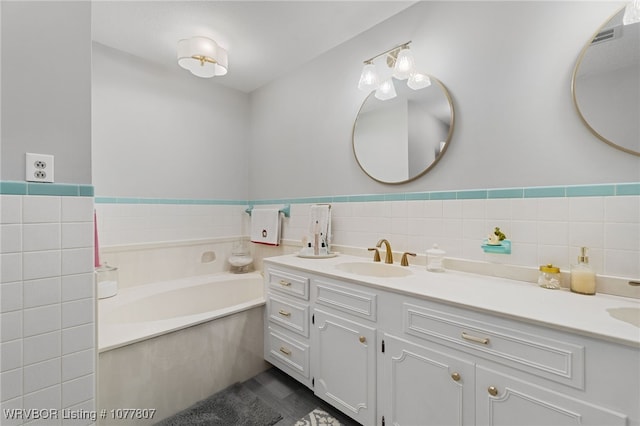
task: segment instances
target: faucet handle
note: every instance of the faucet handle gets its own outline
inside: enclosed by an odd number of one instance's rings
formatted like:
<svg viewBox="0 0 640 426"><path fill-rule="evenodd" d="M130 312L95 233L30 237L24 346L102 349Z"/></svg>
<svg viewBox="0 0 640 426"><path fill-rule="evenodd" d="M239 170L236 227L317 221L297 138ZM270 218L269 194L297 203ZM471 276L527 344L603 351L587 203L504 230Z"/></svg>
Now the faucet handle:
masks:
<svg viewBox="0 0 640 426"><path fill-rule="evenodd" d="M401 266L409 266L407 255L414 256L415 258L416 254L417 253L405 252L404 252L401 259Z"/></svg>
<svg viewBox="0 0 640 426"><path fill-rule="evenodd" d="M380 262L381 260L378 248L368 248L369 251L375 251L374 257L373 261L376 262Z"/></svg>

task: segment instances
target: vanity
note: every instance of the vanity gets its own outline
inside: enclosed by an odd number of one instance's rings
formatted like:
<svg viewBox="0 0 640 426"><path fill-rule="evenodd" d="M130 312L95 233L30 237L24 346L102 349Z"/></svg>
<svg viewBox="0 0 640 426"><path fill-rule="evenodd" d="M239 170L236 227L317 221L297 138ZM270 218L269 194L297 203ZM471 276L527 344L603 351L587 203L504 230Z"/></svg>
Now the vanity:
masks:
<svg viewBox="0 0 640 426"><path fill-rule="evenodd" d="M640 328L627 321L636 319L640 305L637 300L607 295L585 296L562 290L545 290L532 283L452 271L431 274L422 267L377 263L367 258L343 255L325 259L308 259L287 255L264 259L265 293L268 299L265 314L265 360L312 389L316 395L364 425L505 425L524 424L547 425L640 425Z"/></svg>

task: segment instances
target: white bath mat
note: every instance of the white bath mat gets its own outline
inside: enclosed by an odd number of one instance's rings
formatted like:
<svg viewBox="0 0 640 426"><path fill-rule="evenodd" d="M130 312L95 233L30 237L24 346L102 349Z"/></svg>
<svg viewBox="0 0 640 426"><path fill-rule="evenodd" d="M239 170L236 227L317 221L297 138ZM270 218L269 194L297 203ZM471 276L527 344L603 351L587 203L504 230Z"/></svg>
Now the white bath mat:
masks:
<svg viewBox="0 0 640 426"><path fill-rule="evenodd" d="M301 419L296 422L295 426L341 426L341 423L326 412L318 408L316 408Z"/></svg>

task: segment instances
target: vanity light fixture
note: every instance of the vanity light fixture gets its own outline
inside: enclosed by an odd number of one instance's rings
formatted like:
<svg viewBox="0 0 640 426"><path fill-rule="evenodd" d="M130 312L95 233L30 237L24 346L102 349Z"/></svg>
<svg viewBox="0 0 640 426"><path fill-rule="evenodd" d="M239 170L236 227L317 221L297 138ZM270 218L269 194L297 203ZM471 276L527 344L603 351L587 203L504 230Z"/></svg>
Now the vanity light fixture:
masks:
<svg viewBox="0 0 640 426"><path fill-rule="evenodd" d="M378 99L382 100L386 100L394 98L397 96L391 77L389 77L381 83L375 92L374 96Z"/></svg>
<svg viewBox="0 0 640 426"><path fill-rule="evenodd" d="M199 77L208 78L227 74L228 66L228 62L227 51L219 46L215 41L206 37L198 36L187 39L183 39L178 42L177 51L178 64L183 68L188 70L193 74Z"/></svg>
<svg viewBox="0 0 640 426"><path fill-rule="evenodd" d="M395 97L396 93L392 77L401 80L407 80L407 86L414 90L418 90L427 87L432 83L426 74L421 73L415 69L415 61L412 53L409 48L410 40L408 42L398 45L371 58L364 61L364 67L358 85L359 89L367 92L376 91L375 97L381 100L391 99ZM377 58L386 55L386 64L388 68L392 69L392 75L386 78L381 78L374 62Z"/></svg>
<svg viewBox="0 0 640 426"><path fill-rule="evenodd" d="M633 0L626 5L624 14L623 19L623 25L628 25L640 22L640 0Z"/></svg>

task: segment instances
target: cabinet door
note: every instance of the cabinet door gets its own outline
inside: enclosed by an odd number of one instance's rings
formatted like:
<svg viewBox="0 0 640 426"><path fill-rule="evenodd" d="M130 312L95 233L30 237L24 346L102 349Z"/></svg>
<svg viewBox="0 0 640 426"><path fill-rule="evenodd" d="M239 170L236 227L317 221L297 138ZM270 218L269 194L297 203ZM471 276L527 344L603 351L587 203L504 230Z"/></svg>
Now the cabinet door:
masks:
<svg viewBox="0 0 640 426"><path fill-rule="evenodd" d="M474 404L475 384L474 365L470 362L455 357L440 351L413 344L405 340L385 334L381 336L384 342L384 352L381 356L382 373L380 386L382 410L386 424L402 426L455 425L474 425Z"/></svg>
<svg viewBox="0 0 640 426"><path fill-rule="evenodd" d="M312 369L315 381L314 390L315 394L354 419L364 425L373 425L375 421L375 414L376 364L375 360L376 340L375 329L316 309L314 315L312 355Z"/></svg>
<svg viewBox="0 0 640 426"><path fill-rule="evenodd" d="M503 372L499 372L477 365L476 374L477 389L476 394L476 425L502 425L507 426L530 425L540 426L547 425L559 426L570 425L590 425L597 426L606 425L610 426L627 424L627 417L623 415L596 405L565 396L559 392L523 381Z"/></svg>

